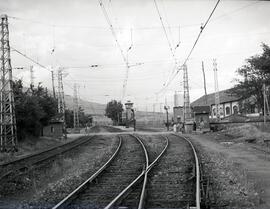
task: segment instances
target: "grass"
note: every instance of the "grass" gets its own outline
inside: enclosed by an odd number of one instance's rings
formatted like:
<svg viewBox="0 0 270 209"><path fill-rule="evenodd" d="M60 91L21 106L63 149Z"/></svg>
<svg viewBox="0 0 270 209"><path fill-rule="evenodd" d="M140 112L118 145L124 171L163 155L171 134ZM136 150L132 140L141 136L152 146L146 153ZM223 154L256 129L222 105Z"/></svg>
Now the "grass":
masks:
<svg viewBox="0 0 270 209"><path fill-rule="evenodd" d="M40 151L45 150L51 147L55 146L60 145L67 142L67 140L61 140L48 137L37 137L29 136L24 139L25 140L19 141L18 146L19 151L14 153L1 153L0 151L0 163L6 162L14 159ZM68 139L69 140L75 139L73 138L76 136L73 136Z"/></svg>
<svg viewBox="0 0 270 209"><path fill-rule="evenodd" d="M257 140L256 141L260 143L264 143L264 139L265 140L270 138L270 133L262 131L255 126L250 124L244 124L244 125L227 128L226 132L231 135L235 137L237 141L244 141L245 139L249 139L253 138Z"/></svg>

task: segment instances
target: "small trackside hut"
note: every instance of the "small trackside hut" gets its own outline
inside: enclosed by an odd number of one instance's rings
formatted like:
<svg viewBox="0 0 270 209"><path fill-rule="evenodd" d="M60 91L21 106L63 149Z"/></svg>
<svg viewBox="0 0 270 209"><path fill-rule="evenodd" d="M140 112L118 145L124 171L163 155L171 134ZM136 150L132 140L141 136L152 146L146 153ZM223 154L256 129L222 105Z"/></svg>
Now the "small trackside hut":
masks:
<svg viewBox="0 0 270 209"><path fill-rule="evenodd" d="M55 117L50 120L48 125L43 127L43 136L57 138L62 138L63 136L63 131L64 131L63 127L64 123L63 125L63 120L59 119L61 118Z"/></svg>
<svg viewBox="0 0 270 209"><path fill-rule="evenodd" d="M195 121L197 130L209 130L210 127L209 122L209 116L211 111L209 106L195 106L191 109L193 110L194 120Z"/></svg>

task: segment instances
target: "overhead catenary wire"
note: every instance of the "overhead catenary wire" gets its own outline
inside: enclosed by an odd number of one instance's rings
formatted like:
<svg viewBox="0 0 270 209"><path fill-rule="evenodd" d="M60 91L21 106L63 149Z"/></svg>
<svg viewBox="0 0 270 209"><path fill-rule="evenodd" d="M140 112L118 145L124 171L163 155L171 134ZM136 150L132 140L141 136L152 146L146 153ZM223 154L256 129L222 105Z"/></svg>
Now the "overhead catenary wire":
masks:
<svg viewBox="0 0 270 209"><path fill-rule="evenodd" d="M52 71L40 63L36 61L30 57L28 55L24 54L18 50L13 47L10 47L12 50L24 57L37 65L46 70L50 72L51 74ZM72 89L74 88L72 87L71 87Z"/></svg>
<svg viewBox="0 0 270 209"><path fill-rule="evenodd" d="M186 64L190 57L195 47L196 46L203 31L207 25L216 9L220 1L221 0L217 0L217 1L206 22L200 27L200 31L191 49L186 58L181 66L184 66ZM178 68L178 69L168 82L166 84L159 92L160 93L166 89L174 79L181 69L181 67Z"/></svg>
<svg viewBox="0 0 270 209"><path fill-rule="evenodd" d="M12 50L21 55L32 62L44 69L50 72L52 71L46 67L33 59L27 55L21 52L13 47L10 47Z"/></svg>
<svg viewBox="0 0 270 209"><path fill-rule="evenodd" d="M84 29L103 30L107 30L107 27L96 26L90 25L75 25L69 24L71 25L65 24L53 24L45 22L32 19L24 18L25 17L12 16L8 15L8 19L14 20L32 23L34 24L38 24L50 27L69 28L80 28ZM237 13L238 12L251 6L260 2L262 2L259 0L255 0L248 4L225 13L221 15L211 19L211 22L214 21L218 20L231 14ZM149 26L133 27L133 30L158 30L162 29L163 30L162 26L152 25L154 26ZM192 23L194 24L189 24L181 25L180 28L183 28L196 27L201 25L201 23ZM165 28L178 29L179 25L172 25L170 26L165 26ZM121 30L130 30L130 28L128 27L117 27L114 29Z"/></svg>
<svg viewBox="0 0 270 209"><path fill-rule="evenodd" d="M168 33L167 33L164 22L163 23L163 19L162 17L157 3L156 0L154 0L155 6L156 9L159 16L160 21L166 38L171 54L175 65L174 66L171 72L171 74L173 74L177 68L178 63L176 58L175 55L175 51L172 46L173 42L173 38L172 40L172 44L171 41L169 39ZM168 22L169 21L166 21L168 26L168 29L172 37L172 35L171 29ZM164 82L164 86L167 83L171 76L169 75L167 80ZM165 11L165 8L164 9Z"/></svg>
<svg viewBox="0 0 270 209"><path fill-rule="evenodd" d="M172 57L175 63L176 66L178 63L174 53L172 45L170 40L169 39L164 23L159 9L157 4L156 0L154 0L155 7L157 11L162 27L167 41Z"/></svg>
<svg viewBox="0 0 270 209"><path fill-rule="evenodd" d="M122 48L121 47L117 37L116 33L112 24L109 17L107 12L102 1L103 0L99 0L99 4L102 10L104 16L109 26L111 31L116 43L119 50L123 59L123 60L127 67L128 67L128 62L126 56L125 56Z"/></svg>
<svg viewBox="0 0 270 209"><path fill-rule="evenodd" d="M213 18L212 18L210 22L212 22ZM253 4L253 3L252 2L252 4ZM189 59L190 59L190 58L189 57Z"/></svg>
<svg viewBox="0 0 270 209"><path fill-rule="evenodd" d="M163 0L159 0L161 1L162 9L163 7L164 17L166 18L164 18L167 25L168 30L169 32L169 34L171 37L170 36L172 43L173 46L175 44L173 35L170 24L169 23L167 13L165 8L164 1Z"/></svg>
<svg viewBox="0 0 270 209"><path fill-rule="evenodd" d="M127 69L126 70L126 75L124 80L123 83L122 99L124 99L125 94L126 90L127 82L129 73L129 69L130 67L128 61L128 51L131 49L132 45L129 48L127 52L127 55L125 56L122 48L121 47L116 34L114 28L106 10L102 1L103 0L99 0L99 3L105 18L109 26L116 43L119 50L122 56L122 57Z"/></svg>

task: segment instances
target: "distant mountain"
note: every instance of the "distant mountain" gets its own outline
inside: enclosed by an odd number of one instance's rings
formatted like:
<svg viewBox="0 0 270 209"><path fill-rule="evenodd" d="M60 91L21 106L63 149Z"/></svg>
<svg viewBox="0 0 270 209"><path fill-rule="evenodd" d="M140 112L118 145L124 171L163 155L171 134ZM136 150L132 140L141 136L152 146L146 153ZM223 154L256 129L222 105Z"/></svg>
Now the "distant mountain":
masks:
<svg viewBox="0 0 270 209"><path fill-rule="evenodd" d="M97 115L103 115L105 114L105 110L106 106L107 105L93 102L91 102L80 99L79 102L79 104L83 109L86 114ZM65 95L65 99L66 107L71 110L73 109L73 97L69 95Z"/></svg>
<svg viewBox="0 0 270 209"><path fill-rule="evenodd" d="M102 104L93 102L86 101L81 99L79 101L79 106L81 106L83 108L85 113L88 114L95 115L99 115L104 116L105 114L106 104ZM73 96L67 95L65 95L65 100L66 108L72 110L73 110ZM53 94L51 90L47 89L49 94L52 96L53 96ZM29 89L27 87L23 87L23 91L25 92Z"/></svg>

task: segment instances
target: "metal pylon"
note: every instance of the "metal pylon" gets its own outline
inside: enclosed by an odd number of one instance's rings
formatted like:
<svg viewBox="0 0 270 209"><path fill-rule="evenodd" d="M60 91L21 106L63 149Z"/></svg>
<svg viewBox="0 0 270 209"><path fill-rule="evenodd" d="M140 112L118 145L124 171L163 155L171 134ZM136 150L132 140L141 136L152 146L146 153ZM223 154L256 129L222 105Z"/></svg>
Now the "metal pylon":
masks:
<svg viewBox="0 0 270 209"><path fill-rule="evenodd" d="M216 59L213 59L213 66L214 74L215 90L215 102L216 114L217 118L220 118L220 104L219 89L218 83L217 68L217 64Z"/></svg>
<svg viewBox="0 0 270 209"><path fill-rule="evenodd" d="M0 48L1 46L0 53L1 70L0 93L0 136L0 150L9 152L10 151L15 151L17 144L17 134L16 125L15 110L14 97L12 83L12 72L10 54L9 36L8 21L7 15L1 15L1 25Z"/></svg>
<svg viewBox="0 0 270 209"><path fill-rule="evenodd" d="M30 85L33 86L34 86L34 74L33 67L31 64L30 69Z"/></svg>
<svg viewBox="0 0 270 209"><path fill-rule="evenodd" d="M79 127L79 111L78 96L78 89L76 83L74 85L74 92L73 103L73 107L74 123L74 129L80 128Z"/></svg>
<svg viewBox="0 0 270 209"><path fill-rule="evenodd" d="M186 122L191 120L192 119L191 115L190 100L189 92L188 75L187 68L186 64L184 65L183 66L183 75L184 91L184 116L183 121Z"/></svg>
<svg viewBox="0 0 270 209"><path fill-rule="evenodd" d="M67 138L66 129L65 111L65 106L64 93L62 77L63 77L63 72L61 68L59 68L58 71L58 113L59 113L61 118L61 122L63 122L63 136L65 139Z"/></svg>

